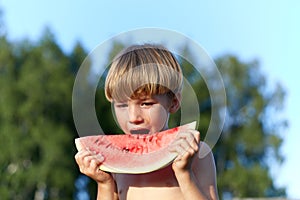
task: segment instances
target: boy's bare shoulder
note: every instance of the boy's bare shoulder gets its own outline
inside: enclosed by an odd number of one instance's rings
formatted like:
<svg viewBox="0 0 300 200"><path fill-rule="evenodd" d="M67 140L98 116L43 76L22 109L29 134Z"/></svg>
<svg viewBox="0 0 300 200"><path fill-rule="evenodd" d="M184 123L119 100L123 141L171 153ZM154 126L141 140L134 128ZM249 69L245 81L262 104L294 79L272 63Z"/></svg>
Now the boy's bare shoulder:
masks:
<svg viewBox="0 0 300 200"><path fill-rule="evenodd" d="M192 170L195 176L198 180L201 186L205 185L207 186L216 184L216 171L214 158L210 146L204 142L200 142L200 146L199 151L196 157L194 158L192 166Z"/></svg>
<svg viewBox="0 0 300 200"><path fill-rule="evenodd" d="M199 146L199 150L198 155L197 153L199 159L202 159L206 157L207 156L211 156L212 154L212 150L208 144L204 142L201 141Z"/></svg>
<svg viewBox="0 0 300 200"><path fill-rule="evenodd" d="M200 142L199 148L198 152L194 158L193 163L193 168L198 167L198 168L200 167L203 169L201 170L206 170L201 167L204 167L205 167L209 165L214 168L215 168L214 157L212 151L210 147L207 143L203 142Z"/></svg>

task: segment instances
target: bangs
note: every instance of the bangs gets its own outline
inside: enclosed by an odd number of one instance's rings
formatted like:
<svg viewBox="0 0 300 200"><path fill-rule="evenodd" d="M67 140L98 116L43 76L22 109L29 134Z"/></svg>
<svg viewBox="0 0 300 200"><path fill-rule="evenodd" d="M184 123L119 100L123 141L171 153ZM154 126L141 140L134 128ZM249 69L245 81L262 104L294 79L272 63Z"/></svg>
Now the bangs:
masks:
<svg viewBox="0 0 300 200"><path fill-rule="evenodd" d="M175 94L182 91L182 72L180 66L174 56L164 48L159 46L145 45L137 46L133 46L120 52L114 59L106 79L105 86L105 93L106 97L109 101L116 100L125 100L131 98L137 98L143 95L149 95L169 93L170 92Z"/></svg>
<svg viewBox="0 0 300 200"><path fill-rule="evenodd" d="M169 67L161 64L153 63L151 64L145 64L135 67L131 68L127 71L120 75L114 80L107 80L110 81L108 90L109 94L107 96L114 100L121 101L131 98L138 98L142 96L149 96L157 94L173 93L174 94L178 93L182 87L182 78L180 73Z"/></svg>

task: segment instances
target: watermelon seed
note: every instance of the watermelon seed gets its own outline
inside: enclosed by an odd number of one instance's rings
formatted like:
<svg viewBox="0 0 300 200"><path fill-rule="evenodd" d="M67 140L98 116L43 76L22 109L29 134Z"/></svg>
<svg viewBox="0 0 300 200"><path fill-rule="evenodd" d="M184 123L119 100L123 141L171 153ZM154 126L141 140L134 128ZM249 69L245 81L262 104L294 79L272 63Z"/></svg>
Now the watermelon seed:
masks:
<svg viewBox="0 0 300 200"><path fill-rule="evenodd" d="M129 153L129 149L127 148L123 148L122 151L127 153L128 151Z"/></svg>
<svg viewBox="0 0 300 200"><path fill-rule="evenodd" d="M106 145L105 146L106 149L113 148L112 143L109 143Z"/></svg>

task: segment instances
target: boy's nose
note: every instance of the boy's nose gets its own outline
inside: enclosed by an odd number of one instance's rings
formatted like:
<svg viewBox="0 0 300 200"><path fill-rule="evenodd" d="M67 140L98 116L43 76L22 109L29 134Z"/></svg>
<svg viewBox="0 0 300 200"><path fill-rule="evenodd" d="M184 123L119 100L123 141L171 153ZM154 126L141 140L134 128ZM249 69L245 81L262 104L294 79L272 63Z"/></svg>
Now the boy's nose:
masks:
<svg viewBox="0 0 300 200"><path fill-rule="evenodd" d="M128 116L129 114L129 120L131 123L138 124L142 122L143 121L143 117L142 117L140 108L139 108L136 106L129 106L129 111Z"/></svg>

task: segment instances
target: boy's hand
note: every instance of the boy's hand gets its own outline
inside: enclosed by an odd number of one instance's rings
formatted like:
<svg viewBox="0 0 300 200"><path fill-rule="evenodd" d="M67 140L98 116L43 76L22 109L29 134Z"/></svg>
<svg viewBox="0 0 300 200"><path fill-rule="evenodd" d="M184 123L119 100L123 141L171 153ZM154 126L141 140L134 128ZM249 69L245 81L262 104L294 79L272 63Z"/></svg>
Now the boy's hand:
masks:
<svg viewBox="0 0 300 200"><path fill-rule="evenodd" d="M182 172L187 172L191 170L191 167L192 161L197 152L198 152L200 139L200 133L196 130L192 130L192 129L184 132L180 132L177 136L173 143L170 146L170 151L175 152L178 154L172 165L173 171L174 169L175 174Z"/></svg>
<svg viewBox="0 0 300 200"><path fill-rule="evenodd" d="M87 149L79 151L75 156L75 159L79 167L81 173L82 173L88 176L93 179L98 183L103 184L110 183L114 180L113 179L110 173L107 173L99 169L99 165L104 161L104 157L103 156L99 154L95 154L95 153Z"/></svg>

